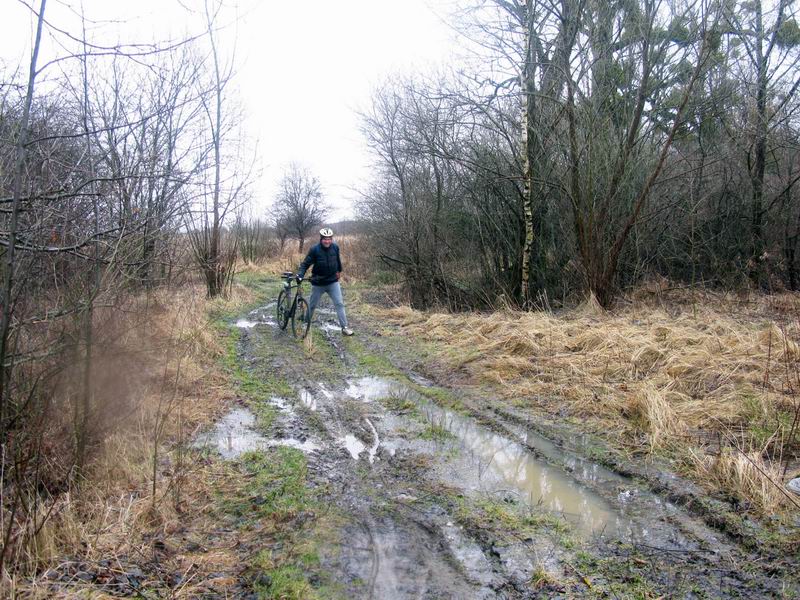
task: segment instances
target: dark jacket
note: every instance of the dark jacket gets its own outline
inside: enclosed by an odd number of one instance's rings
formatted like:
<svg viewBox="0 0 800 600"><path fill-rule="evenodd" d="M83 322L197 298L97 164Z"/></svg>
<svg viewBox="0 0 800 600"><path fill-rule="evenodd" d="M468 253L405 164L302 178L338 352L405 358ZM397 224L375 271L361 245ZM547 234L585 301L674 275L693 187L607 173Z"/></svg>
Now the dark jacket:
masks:
<svg viewBox="0 0 800 600"><path fill-rule="evenodd" d="M326 286L337 281L337 274L342 271L342 266L340 258L339 247L334 243L327 249L319 243L311 247L306 257L301 264L298 273L299 276L303 277L308 268L313 265L311 280L312 285Z"/></svg>

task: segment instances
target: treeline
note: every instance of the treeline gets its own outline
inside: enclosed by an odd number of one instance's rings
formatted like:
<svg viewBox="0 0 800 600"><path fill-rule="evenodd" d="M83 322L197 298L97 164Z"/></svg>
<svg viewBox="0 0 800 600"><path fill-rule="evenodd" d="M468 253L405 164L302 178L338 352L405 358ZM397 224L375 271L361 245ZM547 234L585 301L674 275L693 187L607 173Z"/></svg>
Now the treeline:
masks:
<svg viewBox="0 0 800 600"><path fill-rule="evenodd" d="M148 352L165 352L180 361L180 351L168 348L175 340L159 340L153 348L129 348L131 341L149 339L131 332L147 330L148 290L200 280L211 297L224 294L230 285L240 240L252 252L253 238L245 237L246 220L234 218L248 198L247 147L237 128L240 120L229 90L233 71L218 41L220 3L204 2L204 11L190 16L199 23L195 37L161 44L104 44L87 37L87 28L97 31L97 24L75 14L68 24L46 16L46 0L29 7L37 30L29 63L16 70L0 72L0 314L0 483L2 487L0 573L10 564L18 565L36 545L37 535L66 491L81 483L95 449L121 422L135 414L137 398L146 393L132 383L145 363L136 357ZM167 368L164 364L164 398L168 399L178 380L166 381ZM159 430L152 431L154 451L159 442Z"/></svg>
<svg viewBox="0 0 800 600"><path fill-rule="evenodd" d="M800 42L796 3L788 1L700 2L561 0L487 0L463 8L456 22L476 59L459 72L429 77L404 77L385 82L363 114L363 130L375 156L375 177L362 202L361 213L370 223L375 252L386 266L400 273L414 307L443 304L454 309L507 302L528 307L550 306L591 293L607 307L622 290L652 275L690 284L795 290L800 286L798 182L800 178L800 105L798 101Z"/></svg>

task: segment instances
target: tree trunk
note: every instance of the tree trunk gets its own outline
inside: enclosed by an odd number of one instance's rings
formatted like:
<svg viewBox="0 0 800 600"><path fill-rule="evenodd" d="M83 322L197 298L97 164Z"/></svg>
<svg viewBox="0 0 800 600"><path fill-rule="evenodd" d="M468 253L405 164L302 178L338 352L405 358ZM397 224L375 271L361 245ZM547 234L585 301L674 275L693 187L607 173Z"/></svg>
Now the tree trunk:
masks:
<svg viewBox="0 0 800 600"><path fill-rule="evenodd" d="M213 23L207 5L206 10L209 37L211 45L214 64L214 91L215 105L214 118L212 124L212 138L214 149L214 186L212 192L212 205L213 217L207 266L208 295L213 298L223 293L225 277L221 260L221 216L220 212L221 180L221 149L222 105L223 84L219 64L219 55L214 34Z"/></svg>
<svg viewBox="0 0 800 600"><path fill-rule="evenodd" d="M753 166L751 172L752 199L751 204L751 234L750 279L755 286L762 287L765 283L765 274L763 266L764 241L763 236L763 203L768 127L766 111L767 85L768 81L767 64L767 57L764 52L764 35L762 5L760 0L756 0L754 4L756 16L756 31L755 50L757 85L756 98L756 124Z"/></svg>
<svg viewBox="0 0 800 600"><path fill-rule="evenodd" d="M522 262L521 287L523 307L528 308L532 305L531 282L531 257L534 240L533 175L535 156L535 82L534 37L536 33L534 29L534 0L527 0L524 17L525 37L525 55L520 84L522 100L522 135L521 144L523 163L523 202L525 229L525 239L522 251Z"/></svg>
<svg viewBox="0 0 800 600"><path fill-rule="evenodd" d="M37 30L31 58L26 96L20 130L16 145L16 151L13 186L13 198L9 222L8 243L5 259L5 267L0 314L0 433L2 437L0 441L5 442L6 436L5 426L8 415L8 388L7 381L10 376L10 367L7 367L9 338L13 311L14 294L12 289L16 267L16 249L25 160L25 156L31 107L37 72L37 60L40 47L46 0L41 0L37 23Z"/></svg>

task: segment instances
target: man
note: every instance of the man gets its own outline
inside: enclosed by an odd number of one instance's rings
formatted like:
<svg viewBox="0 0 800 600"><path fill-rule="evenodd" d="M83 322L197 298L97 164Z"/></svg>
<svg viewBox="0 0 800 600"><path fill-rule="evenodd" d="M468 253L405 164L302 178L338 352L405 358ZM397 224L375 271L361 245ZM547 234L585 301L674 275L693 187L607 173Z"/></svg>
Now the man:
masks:
<svg viewBox="0 0 800 600"><path fill-rule="evenodd" d="M339 248L333 241L333 231L327 227L319 230L320 242L311 248L299 268L297 277L298 281L302 280L308 268L313 265L311 278L312 290L309 309L309 320L313 317L316 306L323 292L328 293L334 304L343 336L351 336L355 333L348 327L342 293L339 281L342 270Z"/></svg>

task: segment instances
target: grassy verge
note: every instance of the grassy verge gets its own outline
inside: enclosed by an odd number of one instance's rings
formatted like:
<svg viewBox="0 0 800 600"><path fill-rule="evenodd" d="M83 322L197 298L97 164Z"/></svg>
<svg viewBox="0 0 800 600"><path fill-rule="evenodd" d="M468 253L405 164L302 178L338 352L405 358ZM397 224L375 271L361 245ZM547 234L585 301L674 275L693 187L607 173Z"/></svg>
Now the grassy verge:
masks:
<svg viewBox="0 0 800 600"><path fill-rule="evenodd" d="M345 347L355 358L361 370L366 373L379 377L388 377L403 380L407 379L400 369L396 368L386 356L380 353L376 353L365 345L363 341L356 336L345 339Z"/></svg>
<svg viewBox="0 0 800 600"><path fill-rule="evenodd" d="M159 540L158 548L163 551L176 523L184 519L187 511L202 513L203 496L209 489L207 465L190 459L189 445L194 432L210 424L235 398L235 386L220 364L226 352L212 316L236 311L254 300L251 290L234 284L230 298L209 300L201 286L189 285L179 289L159 289L126 299L124 309L103 316L106 329L120 330L112 351L97 356L96 377L100 383L113 372L113 385L97 385L93 400L93 421L101 425L92 439L92 451L80 481L69 486L63 496L49 498L53 505L35 517L38 529L29 546L18 545L25 558L15 578L0 581L0 595L40 597L59 596L108 582L122 589L162 590L174 585L191 588L150 574L141 564L142 553L152 552L152 540ZM127 569L140 574L128 580L118 573ZM115 557L117 567L113 570L107 565L109 556Z"/></svg>
<svg viewBox="0 0 800 600"><path fill-rule="evenodd" d="M260 599L307 600L335 597L335 589L325 581L325 574L319 570L319 547L324 537L318 515L322 509L315 492L309 487L306 457L302 452L291 448L277 447L269 450L246 453L229 473L227 482L223 483L217 496L219 511L236 521L242 539L250 539L254 551L248 560L245 572Z"/></svg>

